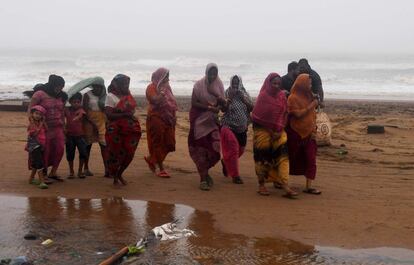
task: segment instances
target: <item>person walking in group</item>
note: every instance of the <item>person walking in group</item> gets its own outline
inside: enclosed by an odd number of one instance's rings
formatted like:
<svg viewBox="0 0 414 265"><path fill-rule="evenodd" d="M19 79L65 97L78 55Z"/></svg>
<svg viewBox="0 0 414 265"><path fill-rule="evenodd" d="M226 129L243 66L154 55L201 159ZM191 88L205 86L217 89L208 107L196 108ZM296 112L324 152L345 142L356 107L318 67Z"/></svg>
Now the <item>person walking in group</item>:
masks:
<svg viewBox="0 0 414 265"><path fill-rule="evenodd" d="M168 154L175 151L175 131L177 104L169 83L169 70L164 68L158 68L152 75L151 79L152 83L148 85L146 92L146 96L149 104L146 124L147 140L149 153L150 155L144 158L152 172L156 173L156 166L159 167L158 177L169 178L170 174L165 170L163 162Z"/></svg>
<svg viewBox="0 0 414 265"><path fill-rule="evenodd" d="M281 184L281 187L286 191L285 197L292 198L296 197L298 194L288 186L289 174L289 160L287 146L287 136L285 129L287 118L287 101L285 93L281 89L281 77L276 73L270 73L265 80L261 89L254 108L252 112L253 129L254 133L253 144L253 148L256 174L258 178L259 188L258 193L261 195L270 195L265 186L265 182L276 182Z"/></svg>
<svg viewBox="0 0 414 265"><path fill-rule="evenodd" d="M118 185L120 181L124 185L128 184L123 177L123 174L133 159L141 136L141 130L139 122L135 116L135 109L137 105L135 100L131 94L129 89L130 79L128 76L121 74L117 74L113 79L108 89L108 93L105 104L105 111L108 121L106 133L106 140L108 151L108 158L107 163L109 175L114 179L113 184Z"/></svg>
<svg viewBox="0 0 414 265"><path fill-rule="evenodd" d="M212 63L207 65L204 77L195 83L192 94L191 107L189 115L190 123L190 128L188 140L189 153L197 168L200 178L200 190L209 191L213 184L213 180L209 174L209 169L215 165L220 159L220 135L218 121L218 113L227 106L224 97L224 88L222 82L218 76L218 68L216 64Z"/></svg>
<svg viewBox="0 0 414 265"><path fill-rule="evenodd" d="M239 158L244 152L247 141L247 135L248 125L250 121L250 113L253 108L252 100L243 85L241 77L235 74L230 80L230 87L224 92L228 103L227 105L221 122L222 126L220 130L221 145L223 157L222 162L224 176L230 175L234 184L243 184L243 181L240 176L239 169Z"/></svg>
<svg viewBox="0 0 414 265"><path fill-rule="evenodd" d="M82 94L78 92L71 97L69 99L70 106L65 108L66 128L66 157L69 164L69 174L68 178L73 180L74 176L74 161L76 149L78 149L79 155L79 164L77 177L81 178L85 178L83 170L85 160L88 156L87 151L87 144L84 137L83 123L86 118L86 113L82 107L81 103L82 101Z"/></svg>
<svg viewBox="0 0 414 265"><path fill-rule="evenodd" d="M324 94L321 77L320 76L315 70L311 68L307 59L303 58L298 61L298 73L301 74L306 73L304 74L309 74L312 84L311 89L313 93L313 94L317 95L321 106L323 105L322 103L324 100Z"/></svg>
<svg viewBox="0 0 414 265"><path fill-rule="evenodd" d="M32 106L39 105L46 109L45 120L47 126L46 137L46 141L44 151L44 173L47 174L47 168L51 166L52 168L48 176L48 177L59 181L63 181L63 179L57 175L57 171L63 156L64 152L65 139L64 132L64 106L68 96L61 90L64 88L65 82L61 76L54 75L50 75L47 83L42 85L37 85L28 108L30 110Z"/></svg>
<svg viewBox="0 0 414 265"><path fill-rule="evenodd" d="M29 168L31 172L29 179L29 184L39 185L37 186L42 189L46 189L49 187L45 182L45 177L43 172L44 164L44 150L46 143L46 136L47 126L45 122L45 117L46 111L43 107L39 105L35 105L30 108L29 125L27 129L28 134L27 143L25 149L29 154ZM37 172L39 180L35 180L35 176Z"/></svg>
<svg viewBox="0 0 414 265"><path fill-rule="evenodd" d="M315 138L316 126L316 111L315 109L319 103L312 92L311 88L312 84L312 80L308 74L300 74L297 78L292 88L288 101L289 122L287 127L288 139L288 144L290 167L290 175L304 175L306 178L306 189L303 191L310 194L318 195L322 193L318 190L312 187L312 183L316 175L316 162L317 146Z"/></svg>
<svg viewBox="0 0 414 265"><path fill-rule="evenodd" d="M87 153L88 155L85 161L84 170L85 176L93 176L93 174L89 168L89 158L93 143L98 143L100 148L102 158L105 170L104 177L109 177L109 173L106 164L107 156L105 135L106 129L106 116L104 110L105 110L106 90L102 78L102 84L96 84L92 85L92 89L83 95L83 107L86 112L87 116L87 120L84 124L85 135L85 139L87 143Z"/></svg>

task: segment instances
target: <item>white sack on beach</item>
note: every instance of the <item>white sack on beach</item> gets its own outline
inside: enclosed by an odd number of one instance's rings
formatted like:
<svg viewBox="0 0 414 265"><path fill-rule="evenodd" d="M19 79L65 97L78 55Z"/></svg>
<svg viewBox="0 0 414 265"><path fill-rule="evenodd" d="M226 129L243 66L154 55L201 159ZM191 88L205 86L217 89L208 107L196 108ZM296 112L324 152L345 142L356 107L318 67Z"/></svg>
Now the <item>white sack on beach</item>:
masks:
<svg viewBox="0 0 414 265"><path fill-rule="evenodd" d="M316 136L316 141L318 146L327 146L331 145L331 140L332 126L330 120L328 116L323 110L319 110L317 113L316 120L317 129Z"/></svg>

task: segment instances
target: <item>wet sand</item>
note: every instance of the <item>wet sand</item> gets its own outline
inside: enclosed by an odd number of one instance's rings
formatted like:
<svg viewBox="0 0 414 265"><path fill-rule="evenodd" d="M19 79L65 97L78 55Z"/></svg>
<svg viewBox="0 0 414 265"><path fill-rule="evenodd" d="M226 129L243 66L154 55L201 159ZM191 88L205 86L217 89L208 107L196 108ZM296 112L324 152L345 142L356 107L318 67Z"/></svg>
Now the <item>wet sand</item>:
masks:
<svg viewBox="0 0 414 265"><path fill-rule="evenodd" d="M210 212L215 220L215 227L224 232L244 235L250 237L287 238L314 245L354 248L379 247L385 246L414 249L414 202L413 198L414 178L414 103L394 102L328 101L326 108L334 127L332 147L319 148L316 187L324 191L321 196L301 194L299 200L288 200L282 197L281 191L270 188L271 196L263 197L257 195L252 151L251 134L246 151L240 164L244 185L235 185L221 174L221 166L217 165L211 172L216 184L210 192L203 192L198 189L199 177L187 151L188 113L180 111L177 129L177 151L167 158L166 164L173 177L169 179L160 179L151 174L142 158L147 152L145 133L142 138L134 160L125 175L130 185L115 189L109 179L104 179L98 147L94 145L91 166L96 175L83 180L78 179L52 184L49 190L40 190L27 184L27 155L24 150L26 121L25 113L19 112L0 112L0 165L2 169L0 193L10 193L30 197L101 198L121 197L133 199L185 204L199 210ZM366 135L366 124L387 124L385 135ZM299 176L291 176L292 187L302 191L305 180ZM67 162L63 160L58 174L67 176ZM141 108L138 113L142 125L145 121L145 111ZM340 149L346 149L349 154L341 155Z"/></svg>

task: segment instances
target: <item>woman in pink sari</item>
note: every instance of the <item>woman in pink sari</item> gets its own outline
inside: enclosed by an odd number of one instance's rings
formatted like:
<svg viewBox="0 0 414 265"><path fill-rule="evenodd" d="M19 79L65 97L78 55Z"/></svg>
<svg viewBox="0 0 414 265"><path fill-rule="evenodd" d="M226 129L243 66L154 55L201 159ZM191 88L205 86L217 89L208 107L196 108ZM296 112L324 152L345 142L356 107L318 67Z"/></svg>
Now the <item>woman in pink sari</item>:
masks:
<svg viewBox="0 0 414 265"><path fill-rule="evenodd" d="M213 180L207 171L216 164L220 159L220 135L218 123L218 114L221 109L225 108L226 104L224 97L224 89L223 84L218 75L218 66L212 63L207 65L205 75L203 78L195 83L192 94L192 102L189 116L190 120L190 130L188 140L189 152L192 159L196 165L200 178L200 189L205 191L209 190L213 184Z"/></svg>
<svg viewBox="0 0 414 265"><path fill-rule="evenodd" d="M33 95L29 106L29 110L36 105L40 105L46 110L45 119L48 129L46 133L46 143L44 153L45 160L44 162L45 170L47 173L47 168L51 166L52 168L48 177L59 181L63 181L63 179L57 175L57 170L63 156L64 152L65 137L64 136L64 106L67 99L67 95L62 90L65 84L64 78L56 75L50 75L47 83L43 85L37 86L36 91Z"/></svg>

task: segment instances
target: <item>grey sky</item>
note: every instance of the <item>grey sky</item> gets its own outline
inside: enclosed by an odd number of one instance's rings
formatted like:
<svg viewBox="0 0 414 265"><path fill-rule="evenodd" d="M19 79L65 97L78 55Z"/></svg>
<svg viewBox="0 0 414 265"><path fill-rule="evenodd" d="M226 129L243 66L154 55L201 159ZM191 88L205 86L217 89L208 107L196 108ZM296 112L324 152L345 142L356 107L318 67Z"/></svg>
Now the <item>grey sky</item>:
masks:
<svg viewBox="0 0 414 265"><path fill-rule="evenodd" d="M0 7L0 31L1 35L0 48L48 48L151 49L166 49L224 51L228 50L245 51L303 52L322 52L326 51L339 52L414 52L414 1L406 0L311 0L282 1L276 0L174 0L36 0L2 0Z"/></svg>

